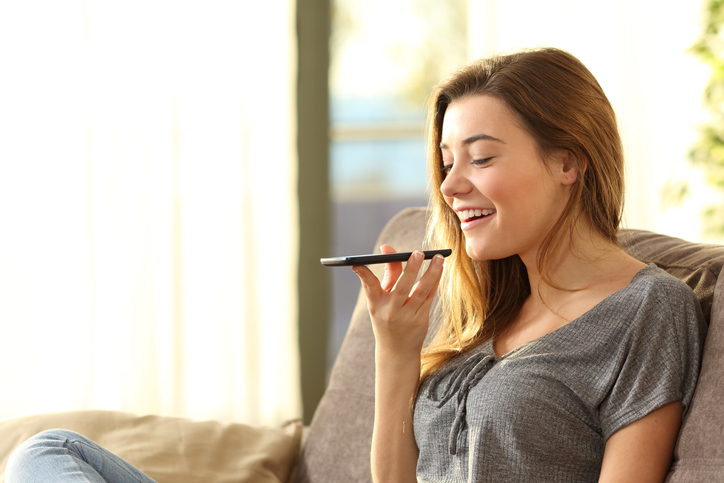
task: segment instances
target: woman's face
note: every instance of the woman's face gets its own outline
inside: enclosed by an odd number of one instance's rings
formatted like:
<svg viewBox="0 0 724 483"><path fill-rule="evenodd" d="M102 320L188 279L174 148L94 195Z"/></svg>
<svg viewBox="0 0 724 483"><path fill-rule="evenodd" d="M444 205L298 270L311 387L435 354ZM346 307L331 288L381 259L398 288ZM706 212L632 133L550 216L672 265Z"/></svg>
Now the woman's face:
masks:
<svg viewBox="0 0 724 483"><path fill-rule="evenodd" d="M446 176L440 188L446 201L457 213L465 236L467 253L474 260L486 260L499 259L518 254L526 263L534 261L541 243L558 219L568 198L570 185L575 182L577 171L568 150L559 152L545 165L535 142L504 102L486 95L473 95L456 100L448 106L443 120L441 150Z"/></svg>

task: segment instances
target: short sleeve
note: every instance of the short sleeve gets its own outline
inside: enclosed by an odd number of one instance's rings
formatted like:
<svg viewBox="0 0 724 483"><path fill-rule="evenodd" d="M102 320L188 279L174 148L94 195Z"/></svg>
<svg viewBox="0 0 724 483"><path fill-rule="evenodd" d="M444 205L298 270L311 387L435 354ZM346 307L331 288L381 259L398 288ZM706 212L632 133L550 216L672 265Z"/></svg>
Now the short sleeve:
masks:
<svg viewBox="0 0 724 483"><path fill-rule="evenodd" d="M665 404L680 400L686 412L691 401L699 371L703 343L706 332L706 325L698 302L692 291L683 283L663 271L657 276L651 277L631 302L640 304L638 310L632 311L633 317L617 347L615 371L610 389L600 406L600 418L604 442L616 431L639 419Z"/></svg>

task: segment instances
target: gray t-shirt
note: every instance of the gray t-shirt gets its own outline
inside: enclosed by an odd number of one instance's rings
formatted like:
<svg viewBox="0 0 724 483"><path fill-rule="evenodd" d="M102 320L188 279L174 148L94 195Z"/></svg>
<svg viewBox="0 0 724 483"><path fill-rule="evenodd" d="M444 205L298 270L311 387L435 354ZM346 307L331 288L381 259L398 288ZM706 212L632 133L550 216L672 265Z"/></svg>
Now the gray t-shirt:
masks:
<svg viewBox="0 0 724 483"><path fill-rule="evenodd" d="M641 270L628 286L605 299L585 314L557 330L497 358L490 341L454 358L422 383L415 408L414 425L415 437L420 451L417 468L418 482L597 482L606 441L615 432L668 402L679 401L687 408L694 392L706 327L699 305L693 293L684 283L652 265Z"/></svg>

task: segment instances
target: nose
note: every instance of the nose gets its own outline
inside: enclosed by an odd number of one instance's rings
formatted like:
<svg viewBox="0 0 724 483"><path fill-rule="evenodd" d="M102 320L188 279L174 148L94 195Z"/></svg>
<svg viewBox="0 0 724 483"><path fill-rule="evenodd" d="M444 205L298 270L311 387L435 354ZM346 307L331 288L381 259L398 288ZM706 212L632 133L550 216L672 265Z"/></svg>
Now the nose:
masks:
<svg viewBox="0 0 724 483"><path fill-rule="evenodd" d="M440 187L441 193L446 197L453 197L470 192L471 188L471 184L463 172L465 167L460 165L463 163L454 163L447 174Z"/></svg>

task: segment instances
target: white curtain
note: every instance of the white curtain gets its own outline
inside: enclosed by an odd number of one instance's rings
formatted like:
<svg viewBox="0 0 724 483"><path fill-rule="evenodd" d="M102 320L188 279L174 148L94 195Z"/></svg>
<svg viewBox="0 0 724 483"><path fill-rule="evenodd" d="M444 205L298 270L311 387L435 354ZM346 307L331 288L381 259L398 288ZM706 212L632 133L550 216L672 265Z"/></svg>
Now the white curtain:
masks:
<svg viewBox="0 0 724 483"><path fill-rule="evenodd" d="M696 240L703 239L700 212L705 204L720 199L704 184L702 175L687 164L686 153L697 137L697 126L706 119L701 104L703 90L708 76L708 68L687 51L702 31L703 0L688 1L632 0L587 1L573 0L468 0L469 10L470 56L474 58L493 52L506 51L523 47L552 46L566 49L581 59L598 79L613 104L619 118L628 159L628 184L626 222L629 227L645 229ZM662 192L667 184L689 178L694 194L681 206L667 206Z"/></svg>
<svg viewBox="0 0 724 483"><path fill-rule="evenodd" d="M296 268L297 232L295 122L296 45L293 0L123 0L0 0L0 418L40 412L94 408L268 424L301 416L296 321Z"/></svg>

